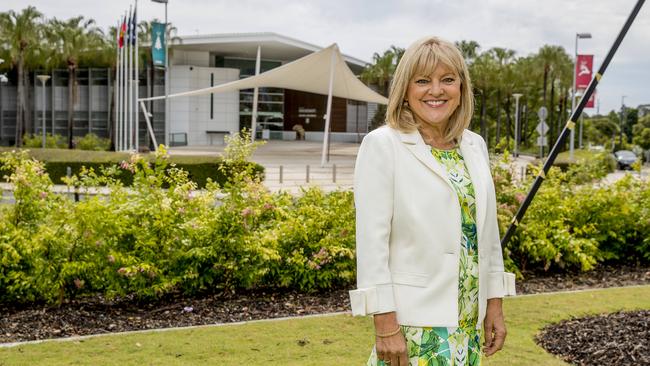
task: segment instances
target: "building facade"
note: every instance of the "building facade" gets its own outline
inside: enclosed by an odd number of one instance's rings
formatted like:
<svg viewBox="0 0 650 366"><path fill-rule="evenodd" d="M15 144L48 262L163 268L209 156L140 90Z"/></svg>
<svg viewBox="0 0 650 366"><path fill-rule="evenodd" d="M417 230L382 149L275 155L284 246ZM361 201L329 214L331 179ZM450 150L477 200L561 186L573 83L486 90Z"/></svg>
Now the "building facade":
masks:
<svg viewBox="0 0 650 366"><path fill-rule="evenodd" d="M260 73L274 69L323 48L274 33L246 33L237 34L196 35L176 38L170 48L169 93L174 94L214 86L255 75L258 54L260 58ZM188 97L171 98L167 109L164 100L148 101L147 105L156 139L160 144L167 139L170 145L208 145L223 142L222 135L251 127L253 108L253 89ZM257 136L273 139L295 139L294 127L299 124L306 132L306 138L310 140L322 140L327 96L294 90L274 88L259 88L257 115ZM73 136L82 136L90 132L112 140L114 133L115 100L114 96L115 70L90 68L77 70L78 84L75 91L73 126ZM40 135L44 123L46 132L67 136L68 120L68 70L54 70L45 87L45 101L41 84L36 77L40 72L33 72L30 76L31 84L26 93L28 106L26 133ZM331 131L332 141L358 141L365 134L377 108L374 104L333 97ZM0 145L14 145L16 138L16 86L10 78L9 83L0 83ZM165 70L142 67L139 74L139 97L162 96L165 92ZM153 147L147 131L143 112L139 111L139 145ZM355 74L359 74L367 63L344 54L345 62Z"/></svg>

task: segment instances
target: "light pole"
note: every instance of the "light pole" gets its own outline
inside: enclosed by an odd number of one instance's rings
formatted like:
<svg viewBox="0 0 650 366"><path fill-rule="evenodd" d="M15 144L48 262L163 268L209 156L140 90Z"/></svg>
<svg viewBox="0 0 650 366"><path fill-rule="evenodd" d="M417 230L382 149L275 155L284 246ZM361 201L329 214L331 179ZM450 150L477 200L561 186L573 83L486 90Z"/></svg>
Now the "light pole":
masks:
<svg viewBox="0 0 650 366"><path fill-rule="evenodd" d="M169 38L168 15L168 0L152 0L153 2L165 4L165 100L165 108L164 131L164 142L165 146L169 146L169 115L170 111L168 98L169 90L169 69L168 50Z"/></svg>
<svg viewBox="0 0 650 366"><path fill-rule="evenodd" d="M623 125L625 117L625 108L624 99L628 96L624 95L623 95L621 99L621 114L619 130L620 130L619 143L621 149L623 146Z"/></svg>
<svg viewBox="0 0 650 366"><path fill-rule="evenodd" d="M519 100L522 95L523 97L523 94L519 93L514 93L513 96L516 100L515 119L514 143L514 152L513 156L516 157L518 156L518 152L519 132Z"/></svg>
<svg viewBox="0 0 650 366"><path fill-rule="evenodd" d="M577 65L578 45L578 39L588 39L592 38L591 33L576 33L575 44L574 60L573 71L572 96L571 101L572 102L571 107L571 115L575 109L575 105L576 89L575 85L576 83L576 69ZM573 160L574 156L574 149L575 133L573 127L570 132L570 159Z"/></svg>
<svg viewBox="0 0 650 366"><path fill-rule="evenodd" d="M42 148L45 149L46 145L46 91L45 86L50 77L49 75L37 75L37 78L41 81L42 85L42 91L43 89L42 95L43 99L42 106Z"/></svg>
<svg viewBox="0 0 650 366"><path fill-rule="evenodd" d="M2 114L4 113L1 105L2 95L2 85L8 82L8 79L5 74L0 74L0 141L2 140L3 136L4 123ZM4 63L5 60L0 58L0 64Z"/></svg>

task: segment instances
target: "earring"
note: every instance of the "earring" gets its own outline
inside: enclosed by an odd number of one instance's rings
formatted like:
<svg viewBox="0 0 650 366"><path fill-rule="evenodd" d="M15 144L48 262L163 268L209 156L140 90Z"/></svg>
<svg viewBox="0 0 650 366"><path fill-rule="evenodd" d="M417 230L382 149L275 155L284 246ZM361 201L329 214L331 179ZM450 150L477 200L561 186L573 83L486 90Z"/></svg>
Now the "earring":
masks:
<svg viewBox="0 0 650 366"><path fill-rule="evenodd" d="M409 104L407 100L404 100L402 105L405 106L409 106Z"/></svg>

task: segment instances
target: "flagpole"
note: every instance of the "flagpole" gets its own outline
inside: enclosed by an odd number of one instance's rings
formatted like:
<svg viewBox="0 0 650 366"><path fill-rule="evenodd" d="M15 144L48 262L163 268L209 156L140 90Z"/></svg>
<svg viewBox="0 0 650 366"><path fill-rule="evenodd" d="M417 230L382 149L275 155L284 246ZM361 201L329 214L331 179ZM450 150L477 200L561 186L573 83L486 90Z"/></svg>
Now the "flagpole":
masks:
<svg viewBox="0 0 650 366"><path fill-rule="evenodd" d="M135 10L133 18L134 33L135 49L135 99L136 103L135 108L135 123L134 127L135 131L135 152L139 151L139 109L137 105L137 101L139 97L139 51L138 35L137 14L138 0L135 0Z"/></svg>
<svg viewBox="0 0 650 366"><path fill-rule="evenodd" d="M115 97L115 115L113 139L114 141L114 147L115 151L119 151L118 141L119 131L118 132L119 125L120 113L121 111L119 101L120 103L120 84L119 86L120 78L120 53L121 49L119 39L120 39L121 23L118 17L118 22L116 30L116 41L117 43L115 81L115 91L114 89Z"/></svg>
<svg viewBox="0 0 650 366"><path fill-rule="evenodd" d="M128 38L127 45L128 49L127 53L128 57L127 75L128 84L127 86L129 90L127 102L128 104L128 119L126 131L127 131L126 140L126 147L129 152L132 148L132 134L133 112L133 95L134 97L133 88L133 48L131 44L132 25L131 21L132 15L132 6L130 6L129 19L127 20L128 24L127 28Z"/></svg>
<svg viewBox="0 0 650 366"><path fill-rule="evenodd" d="M127 115L127 110L126 99L128 94L128 90L126 82L126 75L127 70L126 65L126 47L129 46L125 44L126 28L127 15L125 11L123 26L123 29L125 29L125 33L122 35L122 39L123 45L121 49L121 85L122 91L121 95L122 113L120 128L120 151L125 151L125 131Z"/></svg>

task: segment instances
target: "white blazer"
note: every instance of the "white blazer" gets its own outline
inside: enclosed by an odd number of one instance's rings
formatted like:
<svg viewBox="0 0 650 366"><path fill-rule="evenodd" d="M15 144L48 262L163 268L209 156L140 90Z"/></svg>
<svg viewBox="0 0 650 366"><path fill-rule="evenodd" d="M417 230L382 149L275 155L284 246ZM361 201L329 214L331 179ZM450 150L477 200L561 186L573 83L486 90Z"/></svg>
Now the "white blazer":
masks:
<svg viewBox="0 0 650 366"><path fill-rule="evenodd" d="M350 291L352 315L365 315L395 311L400 325L458 327L458 300L459 254L461 243L461 212L457 194L447 177L447 171L436 160L418 132L406 133L384 126L369 133L361 144L356 163L354 182L354 192L356 212L357 289ZM486 144L478 134L465 130L460 142L460 149L473 183L476 197L476 219L478 238L479 264L479 328L486 313L487 299L515 295L514 275L504 271L497 219L495 190L491 175Z"/></svg>

